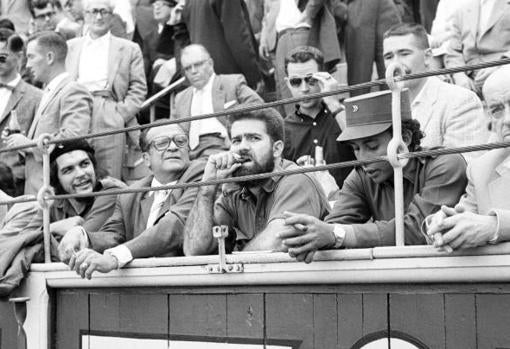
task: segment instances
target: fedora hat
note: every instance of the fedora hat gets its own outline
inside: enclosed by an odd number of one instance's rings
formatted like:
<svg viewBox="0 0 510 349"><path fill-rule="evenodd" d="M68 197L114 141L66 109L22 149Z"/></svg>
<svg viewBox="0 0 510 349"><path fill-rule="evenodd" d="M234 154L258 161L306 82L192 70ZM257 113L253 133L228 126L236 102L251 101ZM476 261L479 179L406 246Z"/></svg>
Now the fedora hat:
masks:
<svg viewBox="0 0 510 349"><path fill-rule="evenodd" d="M337 139L340 142L369 137L382 133L392 126L392 95L391 91L381 91L362 95L344 100L346 119L346 127ZM411 110L408 89L403 89L401 97L401 116L402 120L411 119Z"/></svg>

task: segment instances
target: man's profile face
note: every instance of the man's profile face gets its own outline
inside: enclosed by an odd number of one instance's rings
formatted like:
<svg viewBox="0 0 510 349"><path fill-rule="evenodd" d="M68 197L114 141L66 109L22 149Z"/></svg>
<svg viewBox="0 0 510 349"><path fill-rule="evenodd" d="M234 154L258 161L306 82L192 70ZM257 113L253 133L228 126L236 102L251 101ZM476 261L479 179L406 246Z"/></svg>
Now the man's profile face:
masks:
<svg viewBox="0 0 510 349"><path fill-rule="evenodd" d="M33 8L34 16L35 30L36 32L47 31L54 31L57 25L55 17L56 11L52 4L48 3L45 8L39 8L35 7Z"/></svg>
<svg viewBox="0 0 510 349"><path fill-rule="evenodd" d="M293 97L300 97L320 92L320 88L317 80L312 77L313 74L319 72L318 65L315 60L310 60L303 63L289 63L287 66L288 75L286 81L288 87ZM298 103L303 108L313 108L321 103L321 98L301 101Z"/></svg>
<svg viewBox="0 0 510 349"><path fill-rule="evenodd" d="M20 59L20 55L10 51L7 46L7 42L3 41L0 41L0 76L6 76L10 75L13 71L17 69L19 60Z"/></svg>
<svg viewBox="0 0 510 349"><path fill-rule="evenodd" d="M96 36L101 36L105 34L110 30L112 18L113 9L111 6L110 1L104 0L90 0L86 3L85 12L85 18L87 25L88 23L90 33Z"/></svg>
<svg viewBox="0 0 510 349"><path fill-rule="evenodd" d="M261 173L270 172L274 169L275 163L275 155L273 147L274 143L267 132L265 123L263 121L250 119L243 119L234 122L231 127L231 151L240 155L243 161L242 165L234 174L235 177Z"/></svg>
<svg viewBox="0 0 510 349"><path fill-rule="evenodd" d="M357 160L364 160L386 155L387 153L387 148L388 144L392 138L392 133L388 130L376 135L360 139L351 140L347 143L352 147ZM375 182L379 184L389 180L393 175L393 168L386 160L381 162L372 163L362 166L367 175Z"/></svg>
<svg viewBox="0 0 510 349"><path fill-rule="evenodd" d="M213 68L213 64L212 60L208 54L198 47L190 47L182 54L181 61L182 68L186 77L192 86L198 89L203 88L207 83L214 72Z"/></svg>
<svg viewBox="0 0 510 349"><path fill-rule="evenodd" d="M47 57L47 53L38 45L37 40L31 40L27 45L26 55L27 59L26 67L33 73L34 79L40 82L47 82L46 79L48 73L49 67Z"/></svg>
<svg viewBox="0 0 510 349"><path fill-rule="evenodd" d="M418 46L416 37L412 34L406 34L408 35L396 36L392 36L383 40L383 56L386 68L393 62L398 62L404 66L406 75L423 72L427 71L429 55L428 51ZM412 88L418 85L420 81L415 79L416 80L408 80L403 83L407 88Z"/></svg>
<svg viewBox="0 0 510 349"><path fill-rule="evenodd" d="M166 175L174 173L179 174L188 168L190 162L189 155L189 146L187 137L183 130L177 125L164 125L166 126L154 127L147 132L146 138L150 148L144 154L144 158L148 167L156 174Z"/></svg>
<svg viewBox="0 0 510 349"><path fill-rule="evenodd" d="M157 0L152 3L153 12L153 16L156 21L161 24L165 24L170 18L172 12L172 8L167 1Z"/></svg>
<svg viewBox="0 0 510 349"><path fill-rule="evenodd" d="M65 192L69 194L82 193L88 193L93 192L97 181L93 164L86 152L82 150L75 150L63 154L56 158L58 180Z"/></svg>

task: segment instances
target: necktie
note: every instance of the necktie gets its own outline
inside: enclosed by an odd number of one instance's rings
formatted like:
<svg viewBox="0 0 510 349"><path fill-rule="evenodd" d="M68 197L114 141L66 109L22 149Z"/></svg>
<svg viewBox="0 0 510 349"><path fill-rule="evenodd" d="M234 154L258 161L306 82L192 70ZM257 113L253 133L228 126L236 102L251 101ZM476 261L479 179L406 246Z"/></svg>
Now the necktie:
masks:
<svg viewBox="0 0 510 349"><path fill-rule="evenodd" d="M159 216L160 215L160 211L164 204L170 192L170 190L162 190L154 193L154 201L152 206L151 207L151 211L148 218L146 227L148 228L154 225L154 223Z"/></svg>
<svg viewBox="0 0 510 349"><path fill-rule="evenodd" d="M0 88L4 88L8 90L13 91L14 89L14 87L4 83L0 83Z"/></svg>

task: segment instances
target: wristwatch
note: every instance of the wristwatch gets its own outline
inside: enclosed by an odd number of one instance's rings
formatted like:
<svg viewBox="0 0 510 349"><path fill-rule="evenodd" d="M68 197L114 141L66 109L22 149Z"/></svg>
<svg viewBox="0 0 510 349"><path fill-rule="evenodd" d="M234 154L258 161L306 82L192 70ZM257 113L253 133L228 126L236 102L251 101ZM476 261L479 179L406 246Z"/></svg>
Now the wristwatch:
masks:
<svg viewBox="0 0 510 349"><path fill-rule="evenodd" d="M342 247L344 239L345 239L346 232L342 225L338 224L334 224L333 234L335 239L335 243L333 246L333 248L338 249L341 247Z"/></svg>

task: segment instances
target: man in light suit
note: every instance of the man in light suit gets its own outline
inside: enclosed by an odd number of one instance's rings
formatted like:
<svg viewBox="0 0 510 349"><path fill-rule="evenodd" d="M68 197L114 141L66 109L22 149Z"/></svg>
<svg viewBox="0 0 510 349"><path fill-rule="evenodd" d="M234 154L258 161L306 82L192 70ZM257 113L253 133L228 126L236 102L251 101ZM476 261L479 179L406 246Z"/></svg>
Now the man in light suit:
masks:
<svg viewBox="0 0 510 349"><path fill-rule="evenodd" d="M66 233L59 247L59 253L62 260L84 277L90 278L94 271L107 272L123 266L135 258L159 256L171 256L182 255L183 232L185 223L198 191L195 186L182 189L140 192L119 196L114 213L98 232L86 231L81 228L74 228ZM175 124L156 127L144 130L140 139L144 160L153 173L133 184L130 188L140 188L155 187L200 181L206 163L205 159L190 161L187 137L180 126ZM74 250L81 250L77 255L73 256Z"/></svg>
<svg viewBox="0 0 510 349"><path fill-rule="evenodd" d="M445 64L446 68L497 60L504 57L510 57L510 37L508 33L510 29L510 3L506 0L483 1L477 0L465 0L451 18L452 28L452 35L447 53L445 57ZM484 82L490 74L499 68L492 67L467 73L463 72L452 74L455 84L480 92Z"/></svg>
<svg viewBox="0 0 510 349"><path fill-rule="evenodd" d="M206 49L201 45L194 44L183 48L181 55L181 63L183 71L191 86L178 94L175 100L175 110L171 114L171 119L178 119L221 111L244 104L250 104L263 103L262 98L246 85L246 81L242 75L235 74L223 75L216 75L214 71L214 62ZM214 118L181 123L182 127L189 136L192 160L201 156L207 156L215 152L228 149L228 125L227 116Z"/></svg>
<svg viewBox="0 0 510 349"><path fill-rule="evenodd" d="M5 139L6 145L10 147L26 145L38 139L41 134L48 133L56 139L68 138L89 134L92 109L92 98L84 86L74 81L65 70L65 62L67 51L66 41L56 32L41 32L29 39L27 45L27 68L32 71L35 79L46 86L43 92L42 98L32 123L26 135L19 133L11 134ZM35 194L41 187L43 182L42 169L42 154L36 147L23 149L25 156L25 194Z"/></svg>
<svg viewBox="0 0 510 349"><path fill-rule="evenodd" d="M409 89L411 101L412 117L420 122L421 130L426 134L421 144L425 147L435 147L439 146L456 147L486 143L488 136L488 130L481 102L474 92L464 88L443 82L438 77L430 77L422 79L405 81L405 86ZM386 66L394 62L402 64L406 74L425 72L429 70L433 59L429 45L426 30L420 25L403 23L391 28L384 34L383 49L383 55ZM467 160L482 154L478 153L464 153Z"/></svg>
<svg viewBox="0 0 510 349"><path fill-rule="evenodd" d="M0 31L0 134L6 137L11 134L19 133L26 135L31 125L41 99L42 91L30 85L22 80L18 70L24 57L24 44L22 38L9 29L2 28ZM6 152L0 154L0 160L9 166L12 171L16 187L15 195L22 195L24 191L24 181L25 175L24 160L18 152ZM2 141L0 148L4 148L5 144Z"/></svg>
<svg viewBox="0 0 510 349"><path fill-rule="evenodd" d="M435 246L440 247L448 245L454 249L468 248L510 240L510 201L508 197L510 185L510 148L494 149L476 159L468 166L467 171L468 182L465 194L454 208L444 206L433 216L427 233L435 238ZM504 66L497 73L488 77L483 88L483 93L488 105L489 111L493 120L493 127L498 142L510 142L510 70L510 66Z"/></svg>
<svg viewBox="0 0 510 349"><path fill-rule="evenodd" d="M21 34L26 34L28 31L28 27L31 17L32 19L31 13L29 7L29 0L1 0L0 5L0 13L1 17L5 17L10 19L13 23L17 32Z"/></svg>
<svg viewBox="0 0 510 349"><path fill-rule="evenodd" d="M92 121L92 132L120 129L138 124L136 117L141 105L145 98L147 90L142 54L139 46L133 42L113 36L110 32L110 25L113 18L113 3L109 0L85 0L85 20L89 29L88 36L73 39L68 42L69 52L66 64L68 70L73 78L87 87L93 96L94 103ZM109 175L120 179L126 144L126 138L124 132L110 136L91 139L91 143L96 151L96 156L99 166L108 171ZM132 147L137 144L138 132L129 132Z"/></svg>

